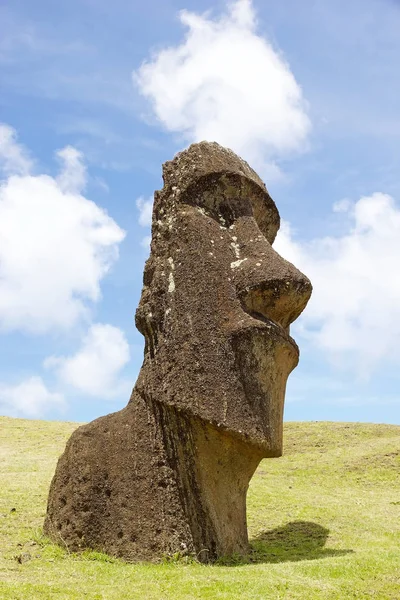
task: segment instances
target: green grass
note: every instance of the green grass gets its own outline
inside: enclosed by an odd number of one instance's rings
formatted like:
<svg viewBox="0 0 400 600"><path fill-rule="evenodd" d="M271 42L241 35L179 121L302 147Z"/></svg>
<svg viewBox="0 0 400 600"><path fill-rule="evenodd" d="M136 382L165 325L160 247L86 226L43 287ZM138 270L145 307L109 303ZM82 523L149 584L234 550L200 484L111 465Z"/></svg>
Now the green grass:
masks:
<svg viewBox="0 0 400 600"><path fill-rule="evenodd" d="M49 483L58 457L76 424L0 418L0 598L7 600L55 599L60 600L116 600L127 599L164 600L203 599L277 600L282 599L361 599L400 600L400 426L333 423L287 423L285 427L285 453L283 458L263 461L253 479L248 497L248 519L253 551L246 560L236 558L210 567L176 558L159 564L128 564L96 552L74 555L48 542L41 532Z"/></svg>

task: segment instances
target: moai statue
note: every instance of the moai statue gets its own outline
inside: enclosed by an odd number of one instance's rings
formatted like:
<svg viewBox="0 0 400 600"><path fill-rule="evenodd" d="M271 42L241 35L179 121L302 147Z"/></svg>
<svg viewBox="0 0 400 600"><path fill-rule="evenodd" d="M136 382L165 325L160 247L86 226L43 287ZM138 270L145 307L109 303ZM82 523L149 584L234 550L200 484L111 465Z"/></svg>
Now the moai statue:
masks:
<svg viewBox="0 0 400 600"><path fill-rule="evenodd" d="M163 166L164 188L156 192L153 212L151 254L145 265L141 300L136 313L136 325L145 338L144 362L127 407L81 427L73 433L59 462L50 489L44 532L73 551L90 547L129 560L156 560L176 552L190 553L205 563L233 553L245 554L248 550L246 515L246 492L254 471L262 458L281 456L283 409L287 377L298 363L299 349L289 334L289 325L301 314L311 294L311 281L271 248L280 223L279 213L261 180L245 161L218 144L202 142L189 147Z"/></svg>

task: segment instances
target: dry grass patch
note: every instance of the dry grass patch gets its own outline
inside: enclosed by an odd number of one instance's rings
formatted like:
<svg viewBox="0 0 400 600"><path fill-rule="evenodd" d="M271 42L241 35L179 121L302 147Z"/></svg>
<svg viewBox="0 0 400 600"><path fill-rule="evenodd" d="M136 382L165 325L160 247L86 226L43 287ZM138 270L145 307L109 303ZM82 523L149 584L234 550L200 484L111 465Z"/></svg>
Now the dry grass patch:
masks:
<svg viewBox="0 0 400 600"><path fill-rule="evenodd" d="M159 564L128 564L96 552L71 555L64 549L49 543L41 533L49 484L57 459L76 424L0 418L0 458L2 467L0 475L0 597L6 600L98 600L136 599L157 600L218 599L265 600L362 599L400 600L400 426L334 423L286 423L285 428L285 456L279 459L263 461L252 482L248 499L248 516L252 550L248 557L220 561L219 565L207 566L176 557Z"/></svg>

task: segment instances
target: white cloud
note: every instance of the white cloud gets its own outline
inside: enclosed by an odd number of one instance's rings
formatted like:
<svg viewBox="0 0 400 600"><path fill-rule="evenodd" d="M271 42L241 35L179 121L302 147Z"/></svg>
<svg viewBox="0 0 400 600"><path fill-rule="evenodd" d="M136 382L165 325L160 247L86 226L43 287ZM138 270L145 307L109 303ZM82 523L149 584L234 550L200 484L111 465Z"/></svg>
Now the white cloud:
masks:
<svg viewBox="0 0 400 600"><path fill-rule="evenodd" d="M57 151L56 155L62 163L62 169L57 178L57 182L61 190L66 193L78 194L84 190L87 182L86 171L86 167L83 162L83 154L71 146L67 146L61 150Z"/></svg>
<svg viewBox="0 0 400 600"><path fill-rule="evenodd" d="M118 245L126 235L106 212L80 193L86 183L85 170L80 153L70 146L57 153L64 165L58 177L54 178L47 175L31 175L27 171L31 165L22 159L26 154L23 148L17 144L13 130L9 129L6 146L12 159L8 161L7 170L15 172L2 181L0 187L0 330L24 330L41 334L53 328L69 328L82 318L87 318L90 312L90 303L100 300L100 282L118 256Z"/></svg>
<svg viewBox="0 0 400 600"><path fill-rule="evenodd" d="M141 246L146 249L149 249L151 244L151 235L150 235L143 237L141 241Z"/></svg>
<svg viewBox="0 0 400 600"><path fill-rule="evenodd" d="M151 197L147 199L140 197L136 200L136 205L139 211L139 224L143 227L150 228L152 221L153 198ZM140 245L147 250L150 248L151 239L151 235L147 235L142 238Z"/></svg>
<svg viewBox="0 0 400 600"><path fill-rule="evenodd" d="M153 198L146 199L142 197L139 197L136 202L136 205L139 211L139 224L143 227L147 227L151 226L152 218Z"/></svg>
<svg viewBox="0 0 400 600"><path fill-rule="evenodd" d="M3 123L0 123L0 171L6 174L26 174L31 170L33 163L27 151L22 146L17 143L17 136L15 130L9 126Z"/></svg>
<svg viewBox="0 0 400 600"><path fill-rule="evenodd" d="M25 417L36 418L41 417L48 411L54 409L61 411L66 407L62 393L53 393L49 391L41 378L37 376L34 376L14 386L9 386L0 384L0 412L4 415L18 417L24 416Z"/></svg>
<svg viewBox="0 0 400 600"><path fill-rule="evenodd" d="M400 279L398 275L400 260L400 209L391 196L378 192L367 197L363 197L354 204L347 202L340 205L346 231L342 236L321 238L305 243L297 242L288 224L283 224L274 246L279 253L304 271L310 278L314 287L313 296L299 324L298 332L306 336L320 348L328 352L335 361L352 369L363 378L367 378L373 369L383 362L400 363L400 356L398 350L400 343Z"/></svg>
<svg viewBox="0 0 400 600"><path fill-rule="evenodd" d="M94 324L90 328L82 343L81 347L75 355L68 357L51 357L45 360L45 367L55 369L62 383L75 388L86 394L102 398L114 397L126 393L127 383L119 380L120 371L130 359L129 346L124 334L119 328L106 324Z"/></svg>
<svg viewBox="0 0 400 600"><path fill-rule="evenodd" d="M332 208L334 212L339 212L337 213L344 212L348 212L352 205L351 201L349 199L345 198L334 203Z"/></svg>
<svg viewBox="0 0 400 600"><path fill-rule="evenodd" d="M216 141L233 149L263 173L277 171L274 161L284 154L304 149L310 126L301 89L282 55L275 50L266 38L257 33L255 14L250 0L238 0L228 5L228 14L216 19L184 10L179 13L180 22L188 29L183 43L159 51L134 74L134 78L142 94L149 99L156 117L168 131L181 133L186 141Z"/></svg>

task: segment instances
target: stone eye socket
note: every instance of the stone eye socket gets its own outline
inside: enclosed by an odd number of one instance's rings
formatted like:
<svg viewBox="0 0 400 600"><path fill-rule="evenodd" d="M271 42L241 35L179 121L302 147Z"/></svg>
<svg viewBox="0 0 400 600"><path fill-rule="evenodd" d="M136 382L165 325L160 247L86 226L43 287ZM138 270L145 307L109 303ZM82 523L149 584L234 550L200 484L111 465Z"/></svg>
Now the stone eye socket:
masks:
<svg viewBox="0 0 400 600"><path fill-rule="evenodd" d="M251 201L249 197L248 190L244 189L242 178L232 174L216 174L199 179L186 191L184 201L187 204L195 206L205 210L206 214L217 220L219 224L228 227L234 223L240 216L253 216L253 209Z"/></svg>
<svg viewBox="0 0 400 600"><path fill-rule="evenodd" d="M228 197L224 195L215 195L211 202L207 203L205 208L208 214L217 220L221 224L226 227L231 227L239 217L248 216L253 216L253 212L251 203L249 199L247 199L236 197Z"/></svg>
<svg viewBox="0 0 400 600"><path fill-rule="evenodd" d="M185 190L181 197L181 202L203 209L206 213L217 221L221 226L230 227L241 216L254 217L262 233L271 244L274 240L280 224L279 214L273 201L266 190L249 178L240 173L219 172L199 178Z"/></svg>

